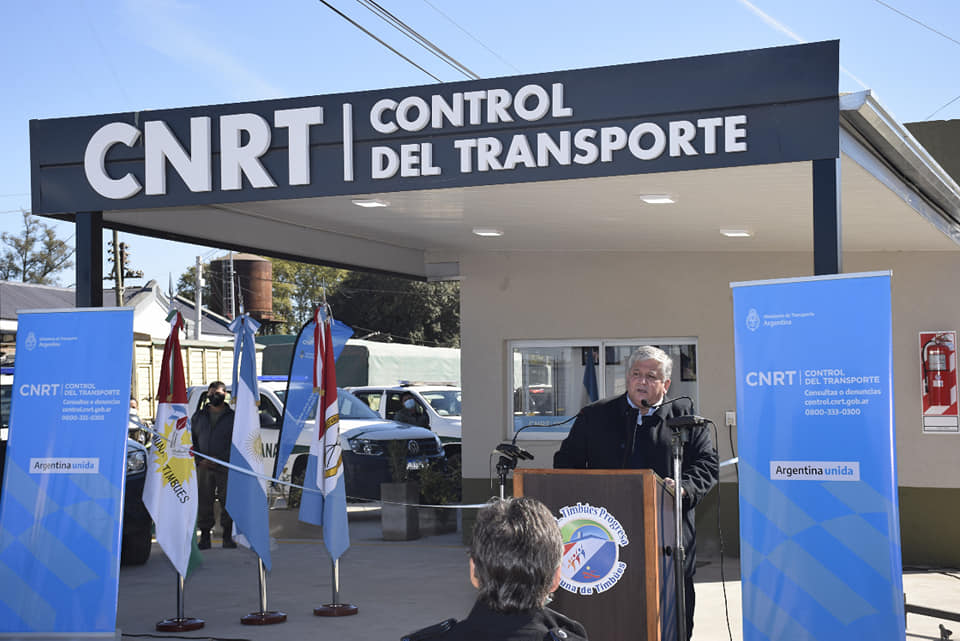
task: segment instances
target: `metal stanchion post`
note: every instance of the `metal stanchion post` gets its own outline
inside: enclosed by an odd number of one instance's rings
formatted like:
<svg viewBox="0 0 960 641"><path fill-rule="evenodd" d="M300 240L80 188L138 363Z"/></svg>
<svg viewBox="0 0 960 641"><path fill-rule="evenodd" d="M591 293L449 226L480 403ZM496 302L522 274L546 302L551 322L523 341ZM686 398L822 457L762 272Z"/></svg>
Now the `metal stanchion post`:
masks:
<svg viewBox="0 0 960 641"><path fill-rule="evenodd" d="M339 602L339 559L332 561L332 588L333 598L332 603L326 604L313 609L314 616L321 616L330 617L355 615L359 612L357 606L350 604L343 604Z"/></svg>
<svg viewBox="0 0 960 641"><path fill-rule="evenodd" d="M677 632L677 641L687 641L684 567L685 563L685 550L683 542L682 519L682 497L681 474L682 448L682 430L678 429L674 431L672 439L673 463L675 522L675 541L674 566L676 593Z"/></svg>
<svg viewBox="0 0 960 641"><path fill-rule="evenodd" d="M184 577L177 572L177 617L163 620L156 624L156 630L166 632L177 632L197 630L204 627L205 623L202 619L184 616Z"/></svg>
<svg viewBox="0 0 960 641"><path fill-rule="evenodd" d="M259 588L260 610L241 617L241 623L247 625L264 625L280 623L286 621L287 617L286 613L277 611L267 611L267 605L266 582L266 572L262 559L259 559Z"/></svg>

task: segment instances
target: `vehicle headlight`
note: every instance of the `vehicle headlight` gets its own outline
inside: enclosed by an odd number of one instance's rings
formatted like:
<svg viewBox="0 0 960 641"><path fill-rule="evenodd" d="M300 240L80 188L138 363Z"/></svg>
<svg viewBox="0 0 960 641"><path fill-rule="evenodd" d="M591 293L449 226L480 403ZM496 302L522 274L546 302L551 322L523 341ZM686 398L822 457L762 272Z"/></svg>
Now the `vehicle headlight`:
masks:
<svg viewBox="0 0 960 641"><path fill-rule="evenodd" d="M348 441L352 451L358 454L379 456L385 454L385 448L380 442L369 439L355 438Z"/></svg>
<svg viewBox="0 0 960 641"><path fill-rule="evenodd" d="M132 449L127 451L126 468L126 473L131 474L146 471L146 454L144 451L137 449Z"/></svg>

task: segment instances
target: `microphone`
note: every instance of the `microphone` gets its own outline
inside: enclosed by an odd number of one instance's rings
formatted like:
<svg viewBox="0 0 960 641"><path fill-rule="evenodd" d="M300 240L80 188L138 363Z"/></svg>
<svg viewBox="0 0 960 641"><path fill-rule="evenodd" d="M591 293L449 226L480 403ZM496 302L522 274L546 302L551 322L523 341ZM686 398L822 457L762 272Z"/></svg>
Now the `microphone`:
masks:
<svg viewBox="0 0 960 641"><path fill-rule="evenodd" d="M686 429L705 425L711 422L707 418L696 415L683 415L685 416L672 417L665 420L666 427L673 429ZM682 399L689 400L692 405L693 401L689 396L680 396L655 405L651 404L645 399L641 399L641 405L646 408L657 407L662 407Z"/></svg>
<svg viewBox="0 0 960 641"><path fill-rule="evenodd" d="M520 447L509 443L502 443L496 446L495 450L506 456L522 460L534 460L534 455Z"/></svg>
<svg viewBox="0 0 960 641"><path fill-rule="evenodd" d="M705 425L711 422L707 418L695 415L686 415L677 417L667 418L665 422L666 427L673 429L683 429Z"/></svg>
<svg viewBox="0 0 960 641"><path fill-rule="evenodd" d="M662 407L673 403L682 399L688 400L693 404L693 399L688 396L678 396L678 397L668 400L662 402L658 404L652 404L645 399L641 399L641 406L647 409L654 407Z"/></svg>

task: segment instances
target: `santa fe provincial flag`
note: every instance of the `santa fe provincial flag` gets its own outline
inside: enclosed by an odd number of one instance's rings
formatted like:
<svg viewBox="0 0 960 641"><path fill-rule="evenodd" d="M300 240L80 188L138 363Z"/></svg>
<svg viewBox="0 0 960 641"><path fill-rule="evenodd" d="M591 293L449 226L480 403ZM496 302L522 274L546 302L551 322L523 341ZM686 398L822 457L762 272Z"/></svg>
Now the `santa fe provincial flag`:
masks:
<svg viewBox="0 0 960 641"><path fill-rule="evenodd" d="M263 477L263 451L258 410L259 394L257 384L255 335L260 324L248 315L236 317L230 324L230 328L239 338L234 344L240 346L234 356L239 362L232 392L235 411L230 460L233 467L228 470L228 488L226 509L233 519L236 531L242 535L262 560L267 571L271 568L268 509L266 481Z"/></svg>
<svg viewBox="0 0 960 641"><path fill-rule="evenodd" d="M196 467L192 453L192 439L179 337L179 330L183 328L183 318L178 312L171 322L171 332L165 343L158 394L158 407L155 422L156 432L153 436L153 446L148 453L148 467L143 494L143 500L155 523L157 541L181 576L187 573L197 513Z"/></svg>
<svg viewBox="0 0 960 641"><path fill-rule="evenodd" d="M335 355L331 326L333 319L329 313L323 314L319 308L315 313L314 334L314 385L319 391L317 415L317 438L312 442L306 470L304 485L307 489L301 499L300 520L322 526L325 545L332 559L337 560L349 546L349 531L346 506L345 481L343 474L339 429L339 411L335 371ZM315 488L321 492L308 491Z"/></svg>
<svg viewBox="0 0 960 641"><path fill-rule="evenodd" d="M318 427L317 431L318 437L311 445L311 454L317 457L318 464L316 484L325 497L332 492L343 475L339 428L339 415L333 342L331 327L332 317L322 318L319 307L315 312L314 342L315 358L314 384L319 392L317 417Z"/></svg>

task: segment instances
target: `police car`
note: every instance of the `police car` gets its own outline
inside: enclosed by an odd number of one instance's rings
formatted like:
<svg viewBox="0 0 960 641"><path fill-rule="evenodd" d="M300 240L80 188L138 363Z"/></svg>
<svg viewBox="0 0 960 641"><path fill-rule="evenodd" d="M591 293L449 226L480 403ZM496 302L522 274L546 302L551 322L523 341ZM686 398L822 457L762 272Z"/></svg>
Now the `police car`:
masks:
<svg viewBox="0 0 960 641"><path fill-rule="evenodd" d="M338 401L340 417L340 441L342 450L346 493L348 497L379 500L380 496L380 483L392 481L389 463L391 444L396 443L406 451L406 465L408 470L416 470L435 460L444 458L443 446L438 436L429 430L382 419L361 401L346 390L338 389ZM276 458L284 405L282 397L286 390L286 377L264 377L258 382L260 397L259 410L265 474L272 474ZM316 406L315 404L283 470L278 472L277 479L301 484L305 474L310 445L315 435ZM270 489L270 501L277 507L289 504L296 491L291 494L288 487L275 484ZM188 405L191 416L206 398L207 387L198 387L188 389Z"/></svg>

